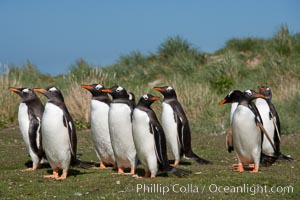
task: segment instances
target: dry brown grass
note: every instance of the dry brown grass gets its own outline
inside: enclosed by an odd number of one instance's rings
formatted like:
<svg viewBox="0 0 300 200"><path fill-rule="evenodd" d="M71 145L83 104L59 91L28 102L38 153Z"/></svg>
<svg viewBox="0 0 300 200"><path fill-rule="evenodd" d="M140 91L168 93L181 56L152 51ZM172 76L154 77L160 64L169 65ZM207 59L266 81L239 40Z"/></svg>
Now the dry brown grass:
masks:
<svg viewBox="0 0 300 200"><path fill-rule="evenodd" d="M10 87L21 87L22 85L21 81L20 81L19 77L14 76L12 77L9 76L9 69L5 67L3 71L5 71L4 72L0 74L0 88L1 92L0 93L0 108L1 106L0 113L0 126L10 124L11 122L15 122L17 119L12 116L16 116L18 105L20 101L20 99L18 95L14 94L10 91L7 89Z"/></svg>
<svg viewBox="0 0 300 200"><path fill-rule="evenodd" d="M81 88L82 83L83 84L91 84L98 83L104 85L109 82L108 76L107 74L102 72L101 70L95 69L93 72L88 74L81 77L81 80L76 80L76 78L71 76L66 79L66 84L69 86L65 93L65 101L70 113L75 121L79 121L87 123L89 123L90 113L90 106L91 94L85 89Z"/></svg>

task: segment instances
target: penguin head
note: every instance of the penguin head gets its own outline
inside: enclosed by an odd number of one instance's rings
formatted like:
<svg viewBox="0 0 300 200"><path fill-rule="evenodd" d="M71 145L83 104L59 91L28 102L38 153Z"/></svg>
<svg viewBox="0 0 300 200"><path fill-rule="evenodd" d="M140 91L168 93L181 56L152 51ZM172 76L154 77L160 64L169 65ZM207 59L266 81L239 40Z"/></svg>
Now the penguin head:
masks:
<svg viewBox="0 0 300 200"><path fill-rule="evenodd" d="M222 105L226 103L231 103L238 102L243 99L244 95L244 93L242 91L238 90L232 90L232 91L228 93L228 94L224 99L219 102L219 105Z"/></svg>
<svg viewBox="0 0 300 200"><path fill-rule="evenodd" d="M101 91L105 93L109 93L113 98L114 99L125 99L130 100L130 97L125 88L124 88L120 86L113 86L112 88L108 89L101 89Z"/></svg>
<svg viewBox="0 0 300 200"><path fill-rule="evenodd" d="M272 98L272 93L270 88L266 86L259 86L258 89L259 89L259 93L265 96L265 98L271 100Z"/></svg>
<svg viewBox="0 0 300 200"><path fill-rule="evenodd" d="M253 99L260 98L265 98L265 96L261 94L249 89L250 90L245 90L244 93L245 99L248 101L255 100Z"/></svg>
<svg viewBox="0 0 300 200"><path fill-rule="evenodd" d="M147 94L143 95L140 99L138 103L138 106L150 107L151 104L156 101L160 99L159 97L154 96L150 94Z"/></svg>
<svg viewBox="0 0 300 200"><path fill-rule="evenodd" d="M176 95L175 89L170 86L165 86L161 87L154 87L153 89L158 91L163 95L165 99L172 98L177 98L177 93Z"/></svg>
<svg viewBox="0 0 300 200"><path fill-rule="evenodd" d="M64 102L64 98L60 90L54 86L48 86L50 87L42 88L35 88L34 91L42 94L47 97L48 101L55 101Z"/></svg>
<svg viewBox="0 0 300 200"><path fill-rule="evenodd" d="M103 94L106 94L107 96L107 93L103 93L102 90L102 89L106 89L105 88L103 85L99 84L92 84L90 85L81 85L82 88L86 89L91 92L91 93L94 97L99 96Z"/></svg>
<svg viewBox="0 0 300 200"><path fill-rule="evenodd" d="M38 98L36 94L32 89L28 88L22 88L10 87L9 90L16 93L17 94L21 97L23 103L24 102L25 102L36 99Z"/></svg>

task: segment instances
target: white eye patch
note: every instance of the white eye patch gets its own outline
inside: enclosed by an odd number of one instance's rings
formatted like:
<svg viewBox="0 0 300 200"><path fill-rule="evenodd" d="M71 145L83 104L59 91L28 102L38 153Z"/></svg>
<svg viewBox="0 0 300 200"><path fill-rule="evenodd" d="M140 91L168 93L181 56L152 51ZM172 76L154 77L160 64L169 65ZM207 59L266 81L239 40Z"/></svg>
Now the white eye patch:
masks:
<svg viewBox="0 0 300 200"><path fill-rule="evenodd" d="M173 88L169 86L166 90L169 91L173 90Z"/></svg>
<svg viewBox="0 0 300 200"><path fill-rule="evenodd" d="M29 92L29 89L26 88L22 90L22 92L27 93Z"/></svg>
<svg viewBox="0 0 300 200"><path fill-rule="evenodd" d="M245 91L248 95L252 95L252 94L251 90L247 90Z"/></svg>
<svg viewBox="0 0 300 200"><path fill-rule="evenodd" d="M121 90L125 90L120 86L117 86L119 87L115 90L118 92L123 91Z"/></svg>
<svg viewBox="0 0 300 200"><path fill-rule="evenodd" d="M48 90L50 91L56 91L58 90L54 87L53 87Z"/></svg>
<svg viewBox="0 0 300 200"><path fill-rule="evenodd" d="M149 98L147 94L145 94L144 96L143 94L143 99L148 100L148 98Z"/></svg>
<svg viewBox="0 0 300 200"><path fill-rule="evenodd" d="M95 88L98 90L101 90L99 89L103 88L103 86L99 84L98 85L97 84Z"/></svg>

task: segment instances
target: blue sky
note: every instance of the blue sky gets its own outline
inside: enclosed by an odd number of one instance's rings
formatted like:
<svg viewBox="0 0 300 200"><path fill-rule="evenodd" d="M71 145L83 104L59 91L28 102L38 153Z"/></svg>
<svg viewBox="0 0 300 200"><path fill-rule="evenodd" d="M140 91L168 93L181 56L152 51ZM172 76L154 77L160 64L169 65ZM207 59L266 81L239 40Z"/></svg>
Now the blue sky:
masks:
<svg viewBox="0 0 300 200"><path fill-rule="evenodd" d="M120 1L114 0L53 0L49 1L31 0L22 1L12 0L0 0L0 59L1 67L6 64L24 65L29 59L43 73L54 75L66 73L69 68L78 58L83 58L92 64L104 66L115 63L121 55L126 55L133 51L139 51L144 54L155 53L161 43L169 37L178 35L187 40L196 48L202 51L211 53L223 47L228 39L233 38L256 37L265 38L272 37L281 25L287 25L291 33L300 32L300 1L294 0L222 0L190 0L186 1L156 0L149 1L137 0Z"/></svg>

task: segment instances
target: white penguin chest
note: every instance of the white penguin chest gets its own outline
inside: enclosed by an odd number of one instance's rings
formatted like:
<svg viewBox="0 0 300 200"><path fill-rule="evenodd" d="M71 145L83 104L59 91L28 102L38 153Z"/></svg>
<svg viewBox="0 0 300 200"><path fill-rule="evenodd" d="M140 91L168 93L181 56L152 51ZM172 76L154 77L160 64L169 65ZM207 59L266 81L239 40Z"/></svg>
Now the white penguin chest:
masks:
<svg viewBox="0 0 300 200"><path fill-rule="evenodd" d="M97 100L92 100L91 103L91 127L93 132L108 132L108 118L109 106L105 103L101 102Z"/></svg>
<svg viewBox="0 0 300 200"><path fill-rule="evenodd" d="M257 99L256 102L256 106L259 111L260 114L263 121L263 123L265 128L270 128L267 126L273 126L273 124L270 118L270 109L268 103L263 99Z"/></svg>
<svg viewBox="0 0 300 200"><path fill-rule="evenodd" d="M162 107L163 107L162 114L162 125L165 135L167 144L168 144L173 155L175 160L179 160L180 158L180 145L177 127L177 124L175 120L174 112L172 108L169 104L163 102Z"/></svg>
<svg viewBox="0 0 300 200"><path fill-rule="evenodd" d="M29 145L29 123L28 108L26 104L24 103L20 103L19 107L18 116L19 127L24 141L28 149Z"/></svg>
<svg viewBox="0 0 300 200"><path fill-rule="evenodd" d="M254 114L248 107L241 105L237 107L233 115L232 124L233 128L240 131L237 131L237 133L244 132L251 132L256 125L254 119L255 119L255 115ZM251 137L251 136L252 135L248 136Z"/></svg>
<svg viewBox="0 0 300 200"><path fill-rule="evenodd" d="M129 106L125 104L119 103L112 103L110 108L109 115L109 127L112 144L114 148L115 151L120 150L124 148L129 145L133 145L132 128L131 115L131 111Z"/></svg>
<svg viewBox="0 0 300 200"><path fill-rule="evenodd" d="M239 103L235 102L231 104L230 118L230 125L232 122L233 115L238 105L238 104Z"/></svg>
<svg viewBox="0 0 300 200"><path fill-rule="evenodd" d="M130 107L126 104L120 103L113 103L110 105L109 116L109 129L111 138L111 142L114 152L115 156L118 166L133 167L136 161L136 150L134 144L132 132L131 111Z"/></svg>
<svg viewBox="0 0 300 200"><path fill-rule="evenodd" d="M252 111L248 108L244 106L240 105L241 106L238 106L235 112L234 112L232 124L233 134L233 144L238 154L245 156L247 156L255 149L259 148L261 145L261 134L259 129L256 125L255 120L254 121L255 116Z"/></svg>
<svg viewBox="0 0 300 200"><path fill-rule="evenodd" d="M143 150L147 152L148 151L154 149L155 144L154 143L154 136L150 131L150 121L149 117L146 112L142 111L138 109L134 109L133 116L133 123L132 121L133 129L133 135L137 150L143 151Z"/></svg>
<svg viewBox="0 0 300 200"><path fill-rule="evenodd" d="M274 142L273 137L274 139L275 130L274 119L270 118L270 109L268 103L263 99L257 99L256 101L256 105L258 109L263 122L263 125L273 143ZM273 155L274 151L274 150L271 144L265 135L264 134L263 145L263 152L267 155Z"/></svg>
<svg viewBox="0 0 300 200"><path fill-rule="evenodd" d="M140 135L145 137L149 134L151 134L150 131L149 121L150 121L148 116L147 113L138 109L135 109L133 113L133 130L135 135Z"/></svg>
<svg viewBox="0 0 300 200"><path fill-rule="evenodd" d="M109 115L109 120L110 126L113 132L113 133L121 131L122 133L122 130L127 132L132 130L131 127L131 111L130 107L126 104L120 103L112 103L110 108Z"/></svg>
<svg viewBox="0 0 300 200"><path fill-rule="evenodd" d="M169 104L163 102L162 105L163 108L162 113L162 125L164 130L167 137L170 135L177 135L177 125L175 121L174 114L174 112L172 108Z"/></svg>
<svg viewBox="0 0 300 200"><path fill-rule="evenodd" d="M64 124L64 117L62 109L61 109L57 106L51 103L47 103L45 107L45 110L43 115L42 124L42 131L43 135L42 139L44 147L45 147L45 151L49 151L53 152L53 151L61 153L66 153L66 151L69 151L70 147L70 141L69 136L68 129Z"/></svg>
<svg viewBox="0 0 300 200"><path fill-rule="evenodd" d="M149 117L146 112L142 111L138 109L134 109L133 116L133 123L132 121L133 127L133 137L138 157L142 164L149 166L149 163L146 161L150 159L155 161L155 163L156 163L155 144L154 136L150 131L150 127L149 123L150 121Z"/></svg>

